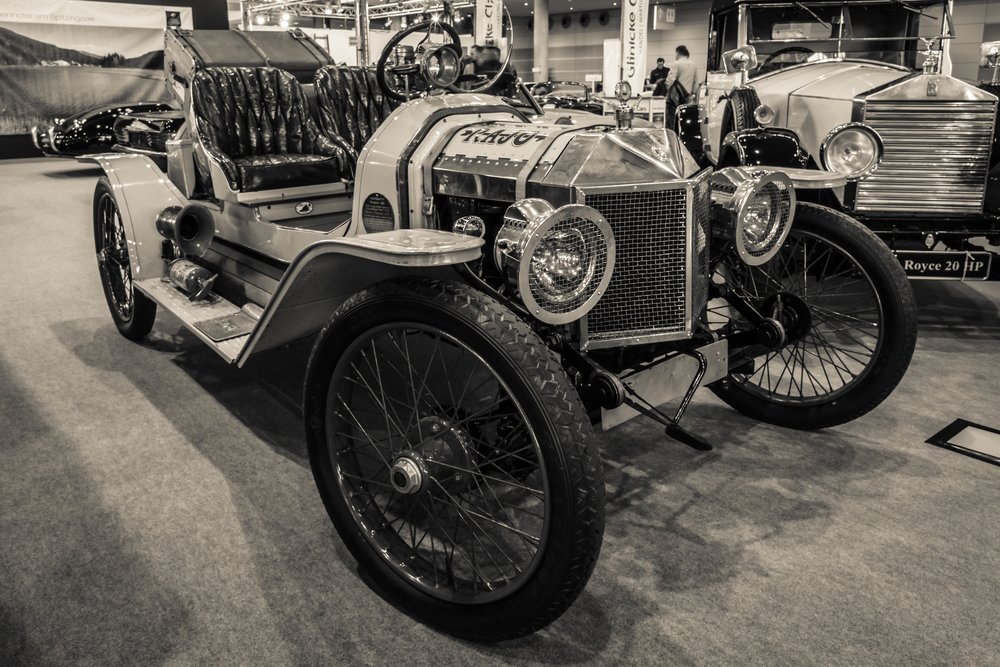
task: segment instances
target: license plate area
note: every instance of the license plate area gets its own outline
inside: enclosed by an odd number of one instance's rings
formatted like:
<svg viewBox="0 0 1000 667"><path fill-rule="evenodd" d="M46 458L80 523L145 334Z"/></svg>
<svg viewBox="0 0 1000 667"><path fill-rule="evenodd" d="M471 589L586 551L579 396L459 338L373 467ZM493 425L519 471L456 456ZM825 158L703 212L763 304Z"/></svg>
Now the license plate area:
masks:
<svg viewBox="0 0 1000 667"><path fill-rule="evenodd" d="M971 281L987 280L990 275L993 253L985 251L913 251L899 250L894 253L910 279L925 279Z"/></svg>

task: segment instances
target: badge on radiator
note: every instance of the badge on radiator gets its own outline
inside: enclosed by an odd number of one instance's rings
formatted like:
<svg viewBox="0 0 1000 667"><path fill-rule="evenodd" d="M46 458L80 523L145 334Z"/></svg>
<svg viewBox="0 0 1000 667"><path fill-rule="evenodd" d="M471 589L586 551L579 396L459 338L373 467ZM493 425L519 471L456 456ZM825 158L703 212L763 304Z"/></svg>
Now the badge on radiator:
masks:
<svg viewBox="0 0 1000 667"><path fill-rule="evenodd" d="M296 213L302 215L306 215L313 212L314 208L313 204L308 201L304 201L296 204L295 209Z"/></svg>
<svg viewBox="0 0 1000 667"><path fill-rule="evenodd" d="M926 92L927 96L938 96L938 82L932 78L927 81L927 87Z"/></svg>

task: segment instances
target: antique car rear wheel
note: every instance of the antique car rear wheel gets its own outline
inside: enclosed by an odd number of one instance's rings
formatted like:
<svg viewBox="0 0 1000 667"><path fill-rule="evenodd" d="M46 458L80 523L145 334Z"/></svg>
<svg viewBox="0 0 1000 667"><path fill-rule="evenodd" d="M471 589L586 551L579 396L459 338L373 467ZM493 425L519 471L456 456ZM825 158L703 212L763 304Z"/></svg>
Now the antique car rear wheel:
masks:
<svg viewBox="0 0 1000 667"><path fill-rule="evenodd" d="M735 257L723 261L718 272L728 288L754 305L765 317L774 314L776 308L784 309L784 328L789 342L780 349L758 356L745 370L735 372L710 387L721 399L744 414L773 424L800 429L815 429L844 423L864 415L882 402L903 378L916 344L917 324L914 298L906 276L888 248L872 232L847 215L813 204L800 202L789 237L776 257L759 267L748 267ZM738 328L741 318L730 307L713 305L709 309L709 318L731 318Z"/></svg>
<svg viewBox="0 0 1000 667"><path fill-rule="evenodd" d="M103 290L116 326L122 335L132 340L141 340L151 331L156 315L156 304L144 295L134 290L132 275L123 223L110 183L106 177L101 177L96 185L93 206L95 245Z"/></svg>
<svg viewBox="0 0 1000 667"><path fill-rule="evenodd" d="M310 459L316 483L334 525L361 567L389 599L415 617L448 633L482 642L508 639L532 633L556 619L582 591L598 558L604 527L603 475L592 428L578 396L554 354L534 332L503 305L462 284L409 279L385 281L354 296L336 312L316 342L307 371L304 408Z"/></svg>

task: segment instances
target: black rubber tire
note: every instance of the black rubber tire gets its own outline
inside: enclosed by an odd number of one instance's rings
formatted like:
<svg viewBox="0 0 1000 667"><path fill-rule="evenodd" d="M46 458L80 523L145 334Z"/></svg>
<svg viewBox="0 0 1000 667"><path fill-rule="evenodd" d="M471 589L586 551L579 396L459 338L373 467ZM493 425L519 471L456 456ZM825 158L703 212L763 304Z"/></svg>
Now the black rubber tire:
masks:
<svg viewBox="0 0 1000 667"><path fill-rule="evenodd" d="M801 430L811 430L839 425L861 417L882 403L901 381L909 365L917 340L917 314L914 296L909 282L902 268L889 249L873 232L851 217L829 208L809 203L798 203L792 230L803 230L828 239L852 255L869 275L884 307L884 342L870 371L855 387L830 402L806 406L788 405L771 401L748 391L737 382L728 378L710 385L713 392L729 405L746 415L764 422Z"/></svg>
<svg viewBox="0 0 1000 667"><path fill-rule="evenodd" d="M443 631L467 639L490 642L525 636L551 623L569 607L586 585L600 552L605 521L603 472L591 424L577 394L556 357L533 330L500 303L463 284L398 278L380 283L350 298L337 311L316 340L308 366L304 390L304 414L310 460L317 487L335 527L363 571L373 579L386 597L415 618ZM458 604L430 596L387 565L362 534L337 485L336 472L327 439L327 400L336 361L351 342L376 326L399 322L431 325L456 337L482 357L501 377L535 426L547 475L550 497L550 531L536 571L508 597L481 604Z"/></svg>
<svg viewBox="0 0 1000 667"><path fill-rule="evenodd" d="M756 128L758 124L754 116L754 112L761 103L755 89L748 87L740 87L732 90L729 94L723 116L721 137L723 141L730 132Z"/></svg>
<svg viewBox="0 0 1000 667"><path fill-rule="evenodd" d="M127 265L132 301L132 311L125 317L118 309L106 269L101 264L100 255L104 245L101 220L99 219L101 202L106 196L113 203L119 224L123 223L110 182L106 177L102 176L97 182L93 202L93 213L95 249L98 254L99 270L102 286L108 306L117 329L126 338L137 341L146 337L152 329L156 315L156 304L146 296L131 287L131 268ZM126 255L125 262L129 262Z"/></svg>

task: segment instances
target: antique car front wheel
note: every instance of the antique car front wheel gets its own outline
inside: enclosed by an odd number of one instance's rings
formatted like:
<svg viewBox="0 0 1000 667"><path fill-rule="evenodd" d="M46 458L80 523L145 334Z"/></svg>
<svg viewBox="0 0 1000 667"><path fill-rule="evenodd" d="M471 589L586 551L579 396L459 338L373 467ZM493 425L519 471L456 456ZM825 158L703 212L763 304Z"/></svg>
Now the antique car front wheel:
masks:
<svg viewBox="0 0 1000 667"><path fill-rule="evenodd" d="M96 185L93 204L94 235L98 263L104 294L116 326L122 335L132 340L141 340L151 331L156 315L156 304L147 297L134 289L125 233L121 215L109 180L102 176Z"/></svg>
<svg viewBox="0 0 1000 667"><path fill-rule="evenodd" d="M714 280L750 304L764 316L782 321L787 343L775 350L758 356L710 387L721 399L744 414L773 424L800 429L815 429L841 424L862 416L880 404L900 382L908 366L917 340L917 322L914 296L904 272L886 245L872 232L845 214L815 204L799 203L790 236L775 257L763 265L750 267L734 256L722 260ZM709 303L709 324L727 320L739 330L744 318L719 300Z"/></svg>
<svg viewBox="0 0 1000 667"><path fill-rule="evenodd" d="M531 328L498 302L463 284L409 279L384 281L354 296L337 311L316 341L306 374L304 408L310 459L316 483L334 525L361 567L388 598L411 615L446 632L482 642L508 639L534 632L560 616L584 588L598 556L604 527L603 473L590 422L558 359Z"/></svg>

